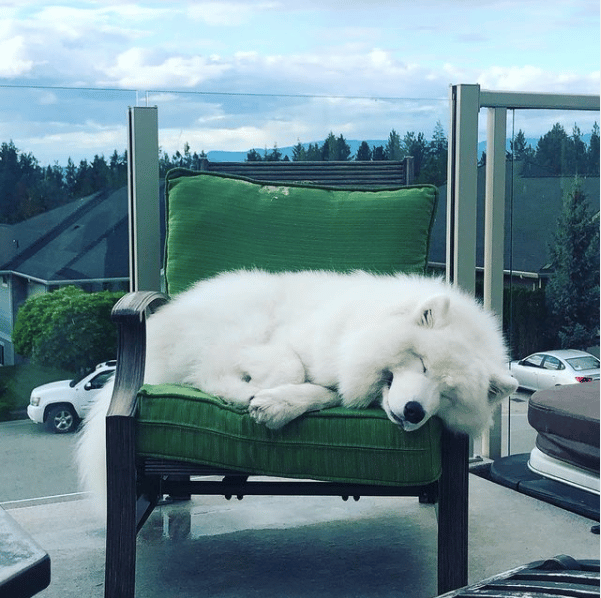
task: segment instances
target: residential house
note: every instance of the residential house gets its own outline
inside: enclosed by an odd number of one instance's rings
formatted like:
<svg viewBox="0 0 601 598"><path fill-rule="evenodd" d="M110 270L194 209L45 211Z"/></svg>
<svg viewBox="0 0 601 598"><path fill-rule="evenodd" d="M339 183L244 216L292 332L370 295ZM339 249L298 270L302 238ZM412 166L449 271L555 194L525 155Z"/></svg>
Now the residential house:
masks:
<svg viewBox="0 0 601 598"><path fill-rule="evenodd" d="M102 192L73 202L19 223L0 226L0 365L10 365L19 360L13 349L12 332L18 309L28 297L55 289L68 284L74 284L91 291L95 290L128 288L129 273L128 250L127 188L123 188L112 193Z"/></svg>

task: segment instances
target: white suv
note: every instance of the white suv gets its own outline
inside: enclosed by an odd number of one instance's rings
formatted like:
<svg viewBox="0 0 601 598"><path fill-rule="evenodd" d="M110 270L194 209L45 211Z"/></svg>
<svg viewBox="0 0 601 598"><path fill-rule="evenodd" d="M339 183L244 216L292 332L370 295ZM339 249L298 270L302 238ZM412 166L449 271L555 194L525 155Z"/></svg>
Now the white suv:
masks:
<svg viewBox="0 0 601 598"><path fill-rule="evenodd" d="M27 411L29 418L35 422L45 424L47 430L56 433L65 433L75 431L87 412L91 407L99 391L112 376L116 368L116 361L112 360L98 364L92 372L79 379L58 381L45 384L37 387L32 390Z"/></svg>

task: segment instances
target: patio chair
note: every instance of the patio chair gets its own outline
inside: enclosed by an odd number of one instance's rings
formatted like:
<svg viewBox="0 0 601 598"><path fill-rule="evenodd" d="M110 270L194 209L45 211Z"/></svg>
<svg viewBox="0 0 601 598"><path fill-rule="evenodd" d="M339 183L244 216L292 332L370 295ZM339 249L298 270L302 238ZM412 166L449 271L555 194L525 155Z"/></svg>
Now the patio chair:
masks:
<svg viewBox="0 0 601 598"><path fill-rule="evenodd" d="M168 299L157 291L127 294L115 307L112 315L120 328L115 388L106 423L107 451L107 519L105 597L133 597L135 582L136 534L162 495L222 494L227 497L257 494L280 495L415 496L426 502L438 502L438 588L441 593L467 584L468 439L465 435L449 433L435 417L417 431L405 433L378 408L362 410L333 409L307 414L275 432L257 424L246 413L196 389L175 385L144 386L145 317ZM316 177L278 162L262 166L258 175L245 164L225 175L213 172L171 171L166 180L165 284L168 295L178 294L193 282L228 269L258 267L272 271L316 269L424 272L437 193L433 186L378 187L377 163L345 165L345 175L332 182L331 175L341 164L321 163ZM253 481L252 476L276 476L270 481ZM282 179L283 168L287 169L289 183Z"/></svg>

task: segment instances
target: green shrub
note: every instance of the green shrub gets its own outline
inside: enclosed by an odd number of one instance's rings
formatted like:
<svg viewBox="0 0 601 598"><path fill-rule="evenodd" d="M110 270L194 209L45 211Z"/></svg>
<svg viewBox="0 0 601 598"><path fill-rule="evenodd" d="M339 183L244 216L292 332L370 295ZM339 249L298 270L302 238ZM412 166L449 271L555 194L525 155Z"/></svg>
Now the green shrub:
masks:
<svg viewBox="0 0 601 598"><path fill-rule="evenodd" d="M19 310L13 333L13 340L16 352L25 357L30 358L33 364L60 368L74 372L80 372L99 362L116 357L117 339L116 327L109 317L113 306L124 293L104 291L93 293L88 293L76 287L70 286L45 294L30 297Z"/></svg>
<svg viewBox="0 0 601 598"><path fill-rule="evenodd" d="M0 422L24 415L24 411L27 406L31 392L34 388L43 384L59 380L70 379L74 377L74 372L28 364L13 366L5 366L0 368Z"/></svg>

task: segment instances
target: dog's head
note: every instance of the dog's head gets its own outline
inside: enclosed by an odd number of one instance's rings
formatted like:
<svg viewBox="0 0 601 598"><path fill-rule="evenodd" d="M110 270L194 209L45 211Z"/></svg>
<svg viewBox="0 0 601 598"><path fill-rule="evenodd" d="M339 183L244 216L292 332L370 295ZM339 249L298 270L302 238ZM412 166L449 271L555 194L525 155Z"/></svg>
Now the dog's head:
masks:
<svg viewBox="0 0 601 598"><path fill-rule="evenodd" d="M411 348L398 354L398 360L382 372L382 406L390 419L408 431L416 430L427 422L434 414L441 418L450 429L476 435L489 425L493 408L517 388L517 382L508 372L501 356L505 351L500 333L487 314L480 313L474 322L453 310L449 296L439 295L424 302L414 314L410 323L413 328Z"/></svg>

